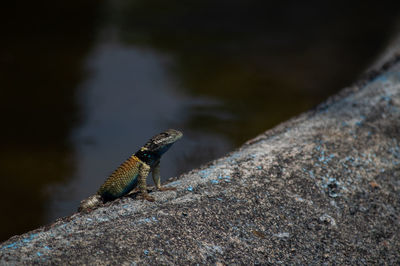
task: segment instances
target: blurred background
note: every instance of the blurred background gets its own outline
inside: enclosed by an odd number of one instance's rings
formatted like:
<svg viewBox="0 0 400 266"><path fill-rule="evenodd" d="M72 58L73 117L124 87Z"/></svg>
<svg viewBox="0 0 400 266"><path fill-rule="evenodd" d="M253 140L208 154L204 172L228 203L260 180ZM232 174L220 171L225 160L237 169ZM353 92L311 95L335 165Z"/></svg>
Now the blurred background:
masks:
<svg viewBox="0 0 400 266"><path fill-rule="evenodd" d="M161 169L164 179L175 176L225 154L273 126L313 107L343 87L351 85L385 47L399 24L400 1L361 1L314 1L300 2L232 0L171 1L157 0L65 0L45 1L8 1L2 4L0 22L0 99L1 103L0 160L0 213L0 241L73 213L82 199L94 194L108 175L152 136L170 127L184 131L184 137L162 158Z"/></svg>

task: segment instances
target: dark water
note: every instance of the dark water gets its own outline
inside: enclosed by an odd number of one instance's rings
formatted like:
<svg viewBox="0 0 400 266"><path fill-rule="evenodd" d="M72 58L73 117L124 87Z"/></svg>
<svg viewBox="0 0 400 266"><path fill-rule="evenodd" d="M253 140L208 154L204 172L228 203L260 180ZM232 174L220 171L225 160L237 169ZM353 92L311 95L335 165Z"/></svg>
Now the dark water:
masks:
<svg viewBox="0 0 400 266"><path fill-rule="evenodd" d="M181 129L186 135L165 156L162 162L162 174L166 177L177 175L224 154L265 130L316 105L328 96L355 80L382 50L399 23L399 4L368 2L350 4L344 1L283 4L258 1L191 1L84 1L21 1L4 4L1 21L0 80L1 121L0 180L2 191L0 195L0 240L19 234L74 212L80 200L94 193L107 175L151 136L167 128Z"/></svg>

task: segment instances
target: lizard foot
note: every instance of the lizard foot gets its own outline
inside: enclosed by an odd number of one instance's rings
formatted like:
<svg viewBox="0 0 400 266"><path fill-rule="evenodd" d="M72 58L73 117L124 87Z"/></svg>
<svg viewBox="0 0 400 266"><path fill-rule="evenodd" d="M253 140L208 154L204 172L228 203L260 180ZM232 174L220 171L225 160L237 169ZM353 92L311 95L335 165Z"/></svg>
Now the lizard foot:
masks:
<svg viewBox="0 0 400 266"><path fill-rule="evenodd" d="M150 202L154 202L155 200L154 198L147 193L140 193L138 196L139 199L150 201Z"/></svg>
<svg viewBox="0 0 400 266"><path fill-rule="evenodd" d="M176 190L176 188L174 187L158 187L160 188L156 188L160 191L165 191Z"/></svg>
<svg viewBox="0 0 400 266"><path fill-rule="evenodd" d="M130 191L127 195L133 195L139 192L139 189L138 188L134 188L134 189Z"/></svg>

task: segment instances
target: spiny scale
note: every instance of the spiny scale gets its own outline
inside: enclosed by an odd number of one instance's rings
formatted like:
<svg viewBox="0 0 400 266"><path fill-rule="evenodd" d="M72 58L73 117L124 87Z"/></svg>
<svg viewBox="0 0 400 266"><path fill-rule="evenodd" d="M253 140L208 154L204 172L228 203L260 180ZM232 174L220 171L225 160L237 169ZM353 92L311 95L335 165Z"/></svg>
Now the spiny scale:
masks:
<svg viewBox="0 0 400 266"><path fill-rule="evenodd" d="M105 182L100 188L97 193L97 194L102 196L104 198L116 198L120 197L126 193L126 191L130 191L135 185L137 181L137 176L139 172L139 169L141 162L136 156L133 155L125 161L109 176Z"/></svg>

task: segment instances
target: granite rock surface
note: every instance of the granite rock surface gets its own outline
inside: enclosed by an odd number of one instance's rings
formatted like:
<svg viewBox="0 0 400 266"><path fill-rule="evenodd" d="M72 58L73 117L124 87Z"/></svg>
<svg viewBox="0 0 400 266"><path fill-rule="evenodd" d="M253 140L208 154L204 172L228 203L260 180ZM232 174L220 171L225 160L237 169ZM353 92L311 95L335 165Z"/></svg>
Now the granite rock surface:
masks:
<svg viewBox="0 0 400 266"><path fill-rule="evenodd" d="M158 192L152 193L157 202L145 202L129 197L119 199L89 213L78 213L59 220L52 224L10 239L0 244L0 264L118 264L122 265L173 264L264 264L271 263L300 264L400 264L400 42L395 42L377 64L372 67L364 78L314 109L288 121L248 142L240 148L226 156L174 179L169 185L178 187L178 191Z"/></svg>

